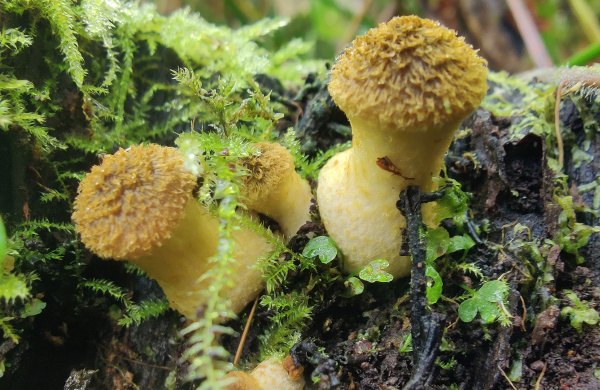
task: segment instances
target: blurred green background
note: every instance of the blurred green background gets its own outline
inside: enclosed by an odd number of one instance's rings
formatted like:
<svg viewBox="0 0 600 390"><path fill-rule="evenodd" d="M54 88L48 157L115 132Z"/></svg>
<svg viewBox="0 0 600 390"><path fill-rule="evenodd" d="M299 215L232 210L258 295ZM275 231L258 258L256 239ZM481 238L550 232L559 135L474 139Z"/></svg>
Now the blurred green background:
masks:
<svg viewBox="0 0 600 390"><path fill-rule="evenodd" d="M507 1L497 0L154 0L161 13L168 14L175 9L187 6L197 11L209 21L234 27L254 22L266 16L285 16L290 18L290 24L264 44L277 46L295 37L300 37L313 43L313 50L307 55L313 58L331 59L355 37L378 23L387 21L395 15L413 14L434 19L455 30L481 51L488 60L492 69L516 72L530 69L535 66L524 43L524 35L519 30ZM555 65L574 62L572 56L583 52L592 51L576 64L585 64L600 58L600 28L598 22L600 14L600 0L512 0L512 3L520 3L534 24L543 40L543 48Z"/></svg>

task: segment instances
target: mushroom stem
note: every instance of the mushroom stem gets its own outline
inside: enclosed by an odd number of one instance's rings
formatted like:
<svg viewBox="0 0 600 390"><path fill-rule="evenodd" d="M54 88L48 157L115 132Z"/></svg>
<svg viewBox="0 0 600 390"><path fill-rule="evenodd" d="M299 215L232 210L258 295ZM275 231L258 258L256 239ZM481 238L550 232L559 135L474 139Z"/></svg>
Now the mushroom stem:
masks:
<svg viewBox="0 0 600 390"><path fill-rule="evenodd" d="M190 199L184 208L182 217L172 232L171 236L142 256L128 260L142 269L161 286L172 307L189 318L193 318L202 302L199 292L210 288L211 280L198 280L214 265L208 260L216 254L219 237L219 221L208 213L205 208L194 199ZM269 252L272 248L265 238L252 231L243 228L232 233L235 244L233 257L237 260L231 264L235 284L225 292L221 292L230 303L231 310L237 314L252 300L259 294L263 287L260 270L252 267L257 259Z"/></svg>
<svg viewBox="0 0 600 390"><path fill-rule="evenodd" d="M263 198L260 205L256 204L251 209L264 214L278 222L286 238L288 239L294 236L300 227L310 220L310 206L312 198L310 185L295 172L288 176L287 180L283 181L276 190L271 192Z"/></svg>
<svg viewBox="0 0 600 390"><path fill-rule="evenodd" d="M348 163L366 186L377 185L383 183L395 199L401 191L409 185L419 185L424 192L435 190L435 185L432 178L440 173L444 163L444 157L452 140L454 133L460 126L460 121L447 124L440 129L432 128L399 131L397 127L383 128L384 124L353 117L349 115L352 131L352 148L347 151L351 156ZM386 157L393 167L388 171L377 164L378 159ZM423 153L424 138L428 140L426 144L426 159ZM391 172L394 168L399 171L395 173Z"/></svg>
<svg viewBox="0 0 600 390"><path fill-rule="evenodd" d="M376 258L384 258L391 264L386 271L397 277L410 274L410 262L408 257L399 255L401 242L400 229L405 226L404 217L397 212L395 205L401 191L410 185L419 185L424 192L434 191L436 187L433 177L438 175L443 166L445 154L460 123L456 121L434 128L403 132L394 126L385 127L380 123L349 116L353 137L351 148L333 157L321 171L320 178L328 178L319 182L318 194L320 201L321 216L331 237L341 246L345 256L344 270L354 272ZM431 223L435 215L433 204L427 204L422 207L424 223ZM380 158L387 158L388 170L384 169L376 163ZM335 200L336 208L324 202L328 199ZM424 151L424 139L428 140Z"/></svg>

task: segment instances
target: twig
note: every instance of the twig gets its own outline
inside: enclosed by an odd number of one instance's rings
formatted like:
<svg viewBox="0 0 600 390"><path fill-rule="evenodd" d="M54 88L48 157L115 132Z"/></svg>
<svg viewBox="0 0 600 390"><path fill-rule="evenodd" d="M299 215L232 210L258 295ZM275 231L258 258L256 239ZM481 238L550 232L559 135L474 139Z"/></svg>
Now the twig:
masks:
<svg viewBox="0 0 600 390"><path fill-rule="evenodd" d="M508 382L513 389L516 390L518 389L516 388L511 380L504 371L501 367L498 367L500 371L503 376Z"/></svg>
<svg viewBox="0 0 600 390"><path fill-rule="evenodd" d="M522 295L519 295L520 300L523 307L523 311L521 325L521 329L522 331L526 331L525 321L527 313L527 311L525 303L523 298Z"/></svg>
<svg viewBox="0 0 600 390"><path fill-rule="evenodd" d="M527 279L532 279L532 276L526 273L511 259L510 260L512 265L514 269L515 269L522 275Z"/></svg>
<svg viewBox="0 0 600 390"><path fill-rule="evenodd" d="M177 367L173 367L157 365L145 362L131 358L122 354L119 353L115 355L121 359L123 359L136 364L168 371L172 371ZM103 346L97 345L100 349L104 350L105 353L110 353L108 352L114 353L114 351L109 351L109 349Z"/></svg>
<svg viewBox="0 0 600 390"><path fill-rule="evenodd" d="M131 362L132 363L163 370L168 371L172 371L176 368L174 367L162 366L148 363L134 359L124 356L120 355L120 357Z"/></svg>
<svg viewBox="0 0 600 390"><path fill-rule="evenodd" d="M431 313L422 319L424 334L427 336L423 345L422 353L420 359L414 362L414 369L411 378L402 389L405 390L422 390L430 388L430 384L433 379L433 375L435 366L434 364L439 353L443 331L443 325L445 321L445 316L438 313Z"/></svg>
<svg viewBox="0 0 600 390"><path fill-rule="evenodd" d="M446 327L446 330L448 330L452 329L457 325L460 320L460 318L461 317L457 316L454 322L450 324L450 325Z"/></svg>
<svg viewBox="0 0 600 390"><path fill-rule="evenodd" d="M129 377L125 374L122 369L115 364L108 361L105 357L101 355L100 358L107 366L108 367L115 369L120 376L124 380L131 386L136 390L140 390L140 387Z"/></svg>
<svg viewBox="0 0 600 390"><path fill-rule="evenodd" d="M541 381L542 380L546 370L547 364L548 363L544 363L542 370L537 380L535 385L534 390L539 390Z"/></svg>
<svg viewBox="0 0 600 390"><path fill-rule="evenodd" d="M500 307L505 314L508 318L514 318L514 317L506 308L501 299L498 303Z"/></svg>
<svg viewBox="0 0 600 390"><path fill-rule="evenodd" d="M254 315L257 306L258 300L260 298L257 297L254 302L254 303L250 312L246 323L237 349L236 354L234 358L233 365L237 365L241 355L246 338L249 331L250 325Z"/></svg>
<svg viewBox="0 0 600 390"><path fill-rule="evenodd" d="M522 0L505 0L510 10L530 56L535 66L539 68L548 67L552 67L553 63L548 53L531 13Z"/></svg>
<svg viewBox="0 0 600 390"><path fill-rule="evenodd" d="M411 328L413 352L413 372L410 380L403 388L403 390L418 390L427 388L428 384L433 380L435 368L434 363L439 352L445 319L444 315L436 313L428 313L427 306L426 290L427 286L426 271L426 243L424 237L424 226L422 222L421 203L438 199L443 193L435 193L421 194L420 187L416 186L409 186L400 195L397 207L405 217L406 227L404 234L412 260L411 275Z"/></svg>
<svg viewBox="0 0 600 390"><path fill-rule="evenodd" d="M451 303L452 304L458 307L459 306L461 305L456 301L450 298L446 297L442 295L440 298L443 300L444 300Z"/></svg>
<svg viewBox="0 0 600 390"><path fill-rule="evenodd" d="M411 287L410 291L411 299L411 328L413 347L413 358L415 366L420 359L422 352L424 339L423 324L421 320L425 317L427 304L426 295L427 280L425 275L426 269L426 244L424 240L423 228L421 212L421 194L420 187L416 186L409 186L401 194L397 205L400 211L404 214L406 221L406 229L404 235L407 240L410 253L412 259L411 276Z"/></svg>

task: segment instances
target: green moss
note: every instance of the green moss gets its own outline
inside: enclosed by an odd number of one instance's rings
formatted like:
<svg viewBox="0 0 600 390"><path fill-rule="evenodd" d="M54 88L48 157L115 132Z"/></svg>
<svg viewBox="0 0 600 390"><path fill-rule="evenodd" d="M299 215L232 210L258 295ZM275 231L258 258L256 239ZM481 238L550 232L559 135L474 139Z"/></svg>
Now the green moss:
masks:
<svg viewBox="0 0 600 390"><path fill-rule="evenodd" d="M162 17L150 3L93 0L71 1L0 1L1 34L0 39L0 131L8 132L44 166L44 177L39 179L43 192L36 201L57 207L57 221L43 220L9 228L15 243L17 272L5 275L21 283L23 288L9 288L15 283L2 283L5 300L24 299L37 291L30 286L39 261L45 264L44 277L60 279L75 287L80 304L90 295L100 294L117 303L122 310L117 319L120 325L130 325L164 312L169 307L164 299L134 303L127 290L109 280L82 277L84 266L79 260L83 250L76 240L73 224L67 223L76 185L89 168L90 155L113 152L116 147L148 142L176 143L188 158L186 162L203 180L198 196L220 220L218 251L212 260L215 266L205 277L212 280L214 289L207 292L205 313L183 332L190 334L190 344L185 356L191 364L189 379L204 379L200 388L218 388L225 371L229 368L226 351L215 342L220 335L232 331L219 325L224 317L232 317L218 293L231 285L230 268L234 244L230 234L244 224L272 240L277 250L263 262L273 295L288 271L272 260L284 252L294 256L270 231L238 214L242 168L232 169L238 160L257 152L251 145L255 141L279 139L275 127L286 108L272 101L254 78L260 73L288 87L301 83L301 77L312 71L326 69L320 61L304 61L299 58L312 47L297 38L278 49L268 49L261 44L264 37L285 26L288 20L280 18L266 19L235 30L210 23L186 8ZM271 334L284 334L304 318L291 312L274 321ZM292 131L281 140L289 146L296 145ZM3 315L17 313L20 308L3 307ZM1 324L8 338L13 335L7 322ZM44 243L38 248L25 243L27 239ZM294 156L297 162L305 160L298 151ZM61 235L58 246L51 235ZM21 66L25 63L32 64L29 70Z"/></svg>
<svg viewBox="0 0 600 390"><path fill-rule="evenodd" d="M561 185L555 189L554 198L559 205L563 209L558 218L558 228L556 234L552 239L558 244L563 251L575 255L578 263L584 263L585 259L580 253L580 249L586 246L591 235L600 232L600 228L577 222L576 212L573 197L568 193L564 176L559 183Z"/></svg>
<svg viewBox="0 0 600 390"><path fill-rule="evenodd" d="M260 39L287 24L285 19L267 19L236 30L209 23L188 9L179 10L166 17L159 15L153 5L116 1L84 0L78 4L65 0L55 2L37 1L0 2L0 13L5 19L0 49L14 56L30 56L31 52L23 53L23 48L33 45L35 39L47 38L44 60L50 65L47 80L63 80L66 75L74 84L73 94L81 96L73 109L82 111L88 121L84 129L64 128L60 140L76 148L95 153L110 151L114 145L126 146L150 139L156 139L189 124L194 119L211 121L211 115L201 118L205 107L184 90L184 84L174 82L169 71L185 66L201 80L210 82L214 75L224 75L231 83L231 93L240 95L250 85L252 76L261 73L276 76L283 82L300 82L300 75L317 68L317 64L298 60L299 55L309 50L309 46L297 39L274 53L260 46ZM0 82L0 123L5 130L10 125L20 126L35 136L37 143L47 152L64 145L48 135L51 129L40 125L47 119L58 114L64 107L55 105L58 86L45 89L43 81L14 78L9 71ZM34 111L30 108L35 96L47 95ZM54 51L46 49L55 45L58 49ZM44 30L47 22L50 28L48 32Z"/></svg>

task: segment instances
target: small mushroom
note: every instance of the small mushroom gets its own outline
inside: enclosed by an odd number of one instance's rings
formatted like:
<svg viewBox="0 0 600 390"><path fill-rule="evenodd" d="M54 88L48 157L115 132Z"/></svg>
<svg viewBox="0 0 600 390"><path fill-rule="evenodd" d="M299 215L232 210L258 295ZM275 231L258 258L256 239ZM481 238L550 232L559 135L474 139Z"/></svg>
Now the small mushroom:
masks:
<svg viewBox="0 0 600 390"><path fill-rule="evenodd" d="M313 198L310 185L296 172L292 156L286 148L277 143L259 142L254 145L260 153L242 161L241 165L247 169L249 174L243 178L243 185L242 190L245 196L244 202L249 209L263 214L278 222L286 238L289 239L296 234L300 227L310 220L310 206Z"/></svg>
<svg viewBox="0 0 600 390"><path fill-rule="evenodd" d="M276 358L271 358L267 359L254 368L250 374L240 371L233 371L227 374L227 378L232 379L232 383L226 387L227 390L301 390L305 388L305 381L303 377L303 368L295 365L291 356L287 356L282 361Z"/></svg>
<svg viewBox="0 0 600 390"><path fill-rule="evenodd" d="M410 275L410 263L408 258L399 256L401 241L400 229L405 226L405 221L395 206L399 193L409 185L419 185L424 192L435 190L436 186L432 180L441 170L445 154L456 130L480 103L486 92L487 62L477 55L476 51L454 32L432 21L413 16L395 18L370 30L364 35L356 38L334 64L328 89L334 101L346 114L352 127L352 148L331 158L319 173L317 197L322 220L329 234L345 255L344 270L352 272L361 268L373 260L383 258L391 263L387 271L396 277ZM424 207L424 221L432 222L432 208Z"/></svg>
<svg viewBox="0 0 600 390"><path fill-rule="evenodd" d="M219 220L215 218L191 195L196 183L196 176L184 168L183 158L177 149L155 145L140 145L117 151L114 155L105 156L101 164L93 168L80 183L72 217L82 241L92 252L105 259L127 260L141 268L162 287L172 307L189 318L195 318L198 309L203 303L196 292L209 288L211 280L197 281L212 266L208 260L217 252ZM227 293L231 309L237 314L262 291L263 283L260 270L252 267L258 259L272 249L265 238L247 228L233 232L235 243L234 285Z"/></svg>

